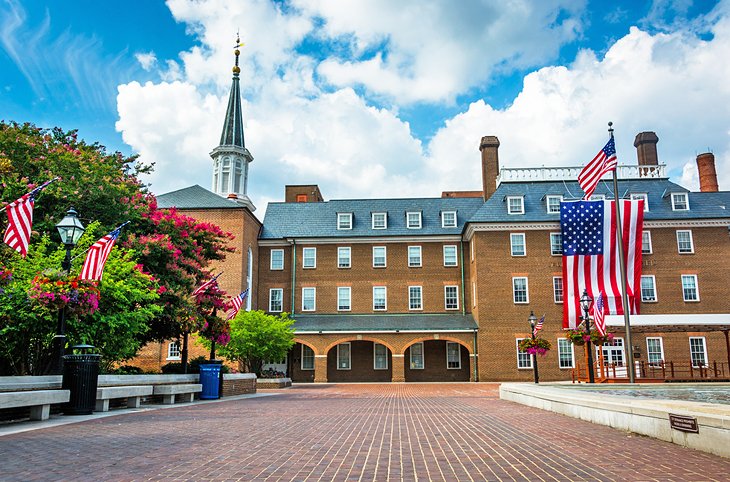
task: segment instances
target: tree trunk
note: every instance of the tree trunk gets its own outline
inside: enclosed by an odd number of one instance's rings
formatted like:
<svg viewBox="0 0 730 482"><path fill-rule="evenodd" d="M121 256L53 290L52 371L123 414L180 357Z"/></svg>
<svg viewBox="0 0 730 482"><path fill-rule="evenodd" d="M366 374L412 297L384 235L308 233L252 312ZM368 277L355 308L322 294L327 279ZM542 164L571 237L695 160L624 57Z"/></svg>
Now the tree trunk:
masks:
<svg viewBox="0 0 730 482"><path fill-rule="evenodd" d="M181 355L181 362L182 366L183 374L188 374L188 332L183 332L183 343Z"/></svg>

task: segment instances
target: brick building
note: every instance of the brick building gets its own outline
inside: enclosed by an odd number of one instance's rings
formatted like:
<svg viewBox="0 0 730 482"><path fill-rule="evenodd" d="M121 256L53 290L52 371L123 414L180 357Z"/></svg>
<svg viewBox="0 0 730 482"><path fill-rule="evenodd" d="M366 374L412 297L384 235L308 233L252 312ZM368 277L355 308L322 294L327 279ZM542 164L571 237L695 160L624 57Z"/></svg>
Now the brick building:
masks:
<svg viewBox="0 0 730 482"><path fill-rule="evenodd" d="M295 382L356 381L417 381L532 380L532 358L516 351L519 339L529 336L529 314L547 315L542 335L553 343L553 349L539 362L542 380L565 380L582 357L562 335L562 247L559 218L560 201L578 200L583 194L576 180L581 167L500 169L497 137L481 138L482 191L444 192L441 197L404 199L325 200L317 185L286 185L283 202L269 203L263 223L258 223L246 191L248 166L253 159L244 146L237 71L235 66L233 85L220 146L213 151L213 193L197 186L159 196L160 206L174 206L199 219L216 222L236 235L237 254L225 260L223 287L231 292L250 286L249 308L292 313L297 343L284 361L271 366L288 373ZM601 347L607 359L624 364L629 347L638 361L682 360L704 367L718 361L730 365L730 300L727 277L730 260L730 192L719 192L712 153L697 156L702 191L693 193L669 179L657 156L657 134L645 131L636 136L637 165L618 167L620 197L645 199L641 314L632 316L632 347L624 346L623 317L608 316L608 326L617 335L613 345ZM601 182L593 198L615 199L611 184Z"/></svg>

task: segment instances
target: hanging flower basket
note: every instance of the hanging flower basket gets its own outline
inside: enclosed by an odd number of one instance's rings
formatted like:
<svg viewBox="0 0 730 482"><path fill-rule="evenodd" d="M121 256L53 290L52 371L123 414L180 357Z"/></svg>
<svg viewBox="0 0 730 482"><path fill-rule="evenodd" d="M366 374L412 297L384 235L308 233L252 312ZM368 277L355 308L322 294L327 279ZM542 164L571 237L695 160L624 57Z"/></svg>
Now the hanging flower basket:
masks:
<svg viewBox="0 0 730 482"><path fill-rule="evenodd" d="M594 345L599 346L613 342L614 336L612 333L608 333L604 336L600 335L596 330L591 330L590 335L586 334L584 330L569 330L565 332L565 338L575 345L579 346L583 346L589 339Z"/></svg>
<svg viewBox="0 0 730 482"><path fill-rule="evenodd" d="M608 333L604 336L600 335L597 331L591 331L591 341L594 345L599 346L606 344L610 344L613 342L614 336L612 333Z"/></svg>
<svg viewBox="0 0 730 482"><path fill-rule="evenodd" d="M548 340L541 338L526 338L519 341L518 347L521 352L525 352L532 355L533 354L544 356L551 348L551 344Z"/></svg>
<svg viewBox="0 0 730 482"><path fill-rule="evenodd" d="M39 305L44 306L51 310L59 310L65 307L68 315L82 315L91 314L98 310L99 292L95 282L86 280L80 280L76 277L65 278L63 272L54 271L45 273L34 278L28 293L29 298Z"/></svg>

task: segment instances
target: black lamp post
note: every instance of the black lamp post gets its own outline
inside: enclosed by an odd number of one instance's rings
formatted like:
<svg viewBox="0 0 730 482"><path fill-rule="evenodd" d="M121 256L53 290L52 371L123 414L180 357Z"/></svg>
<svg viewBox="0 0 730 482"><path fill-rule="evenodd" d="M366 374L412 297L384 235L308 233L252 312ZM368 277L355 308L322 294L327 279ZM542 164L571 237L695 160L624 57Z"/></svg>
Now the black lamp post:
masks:
<svg viewBox="0 0 730 482"><path fill-rule="evenodd" d="M534 378L534 383L537 384L539 383L539 378L537 362L537 357L536 353L532 353L532 359ZM535 324L537 319L532 310L528 319L531 329L531 337L534 342L535 339Z"/></svg>
<svg viewBox="0 0 730 482"><path fill-rule="evenodd" d="M585 289L580 299L580 303L584 314L583 319L585 326L585 332L588 338L586 343L588 358L588 367L589 383L595 383L593 361L592 346L590 338L590 324L589 311L592 300Z"/></svg>
<svg viewBox="0 0 730 482"><path fill-rule="evenodd" d="M55 225L58 231L62 242L65 246L66 250L66 255L61 268L68 274L71 268L71 252L84 232L85 228L79 219L76 211L72 208L70 208L63 219ZM62 374L63 370L63 357L65 353L66 340L65 331L65 307L59 309L58 316L57 333L54 338L53 343L54 358L52 372L54 374Z"/></svg>

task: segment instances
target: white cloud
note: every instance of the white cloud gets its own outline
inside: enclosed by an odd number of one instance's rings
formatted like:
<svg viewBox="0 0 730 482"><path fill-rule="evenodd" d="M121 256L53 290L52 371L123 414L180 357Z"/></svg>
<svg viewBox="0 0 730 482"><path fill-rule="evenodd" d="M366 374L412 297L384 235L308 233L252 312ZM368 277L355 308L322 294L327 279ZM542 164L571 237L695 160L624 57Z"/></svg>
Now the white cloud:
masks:
<svg viewBox="0 0 730 482"><path fill-rule="evenodd" d="M712 149L716 154L720 188L730 188L730 64L726 62L730 48L730 16L725 2L704 20L712 22L712 40L702 40L688 30L652 35L635 28L610 47L602 59L590 51L581 51L571 65L544 67L524 77L523 89L509 107L499 110L477 98L466 110L447 120L426 145L416 139L396 109L378 109L348 86L348 69L358 69L359 75L377 77L368 87L382 95L408 89L414 91L406 101L425 96L416 77L422 58L441 56L429 38L400 36L399 25L408 19L388 17L389 7L383 3L383 25L357 15L359 4L350 4L351 13L337 10L339 3L316 3L310 8L328 19L324 27L315 33L323 38L348 36L355 50L366 50L388 36L388 55L328 73L342 87L326 92L317 83L317 74L342 64L339 59L319 60L295 53L294 49L317 23L307 9L286 12L268 2L194 2L170 0L170 6L177 20L185 23L201 40L201 45L173 59L160 60L164 82L119 86L117 129L145 161L157 161L157 171L150 179L157 194L196 183L208 188L212 169L208 153L218 143L230 82L232 34L238 24L245 33L241 59L246 144L255 159L250 171L249 194L261 209L266 201L283 199L283 184L318 183L326 198L438 196L442 190L481 190L478 144L482 135L497 135L501 140L500 159L502 167L578 165L588 161L606 141L606 121L614 121L620 163L635 163L634 135L650 129L658 133L660 161L669 164L673 177L696 186L691 166L697 153ZM463 54L468 61L456 59L452 78L438 71L428 78L440 98L464 92L473 80L461 69L470 64L475 79L494 69L495 55L482 43ZM576 27L563 26L556 31L535 35L548 45L541 49L531 44L512 48L517 62L537 62L563 40L575 35ZM431 32L440 40L459 35ZM454 28L447 17L442 29ZM512 23L521 18L510 12ZM479 62L490 64L480 72ZM453 44L444 48L453 53Z"/></svg>
<svg viewBox="0 0 730 482"><path fill-rule="evenodd" d="M146 71L150 71L157 64L157 60L156 56L154 52L149 52L145 53L141 52L134 55L136 59L139 63L142 68Z"/></svg>

